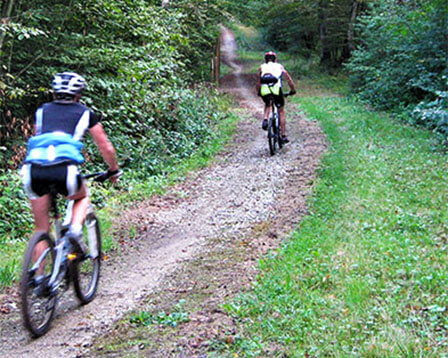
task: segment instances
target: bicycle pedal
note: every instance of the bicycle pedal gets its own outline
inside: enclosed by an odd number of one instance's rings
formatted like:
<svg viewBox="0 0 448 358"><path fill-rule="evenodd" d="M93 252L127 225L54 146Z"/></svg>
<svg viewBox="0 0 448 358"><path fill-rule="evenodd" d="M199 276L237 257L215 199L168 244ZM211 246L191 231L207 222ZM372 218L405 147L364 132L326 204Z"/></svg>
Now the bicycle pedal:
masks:
<svg viewBox="0 0 448 358"><path fill-rule="evenodd" d="M80 256L76 253L68 253L66 256L69 261L73 261L77 259Z"/></svg>

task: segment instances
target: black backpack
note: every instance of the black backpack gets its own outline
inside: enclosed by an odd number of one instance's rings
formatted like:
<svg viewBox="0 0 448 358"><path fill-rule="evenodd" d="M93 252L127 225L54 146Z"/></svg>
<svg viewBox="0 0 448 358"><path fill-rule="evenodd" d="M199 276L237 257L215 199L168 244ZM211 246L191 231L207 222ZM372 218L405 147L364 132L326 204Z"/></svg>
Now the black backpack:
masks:
<svg viewBox="0 0 448 358"><path fill-rule="evenodd" d="M260 77L260 83L262 84L273 85L278 82L278 78L273 75L269 73L266 73Z"/></svg>

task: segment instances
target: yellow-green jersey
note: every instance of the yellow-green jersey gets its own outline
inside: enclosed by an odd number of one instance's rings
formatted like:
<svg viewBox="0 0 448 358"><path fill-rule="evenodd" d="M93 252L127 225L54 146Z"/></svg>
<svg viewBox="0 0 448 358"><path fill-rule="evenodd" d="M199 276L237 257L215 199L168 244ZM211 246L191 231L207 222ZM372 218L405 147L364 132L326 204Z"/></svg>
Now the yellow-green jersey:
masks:
<svg viewBox="0 0 448 358"><path fill-rule="evenodd" d="M274 62L269 62L261 65L260 68L260 78L264 78L268 77L272 78L272 83L268 84L261 82L260 91L261 95L265 96L270 94L279 95L282 87L282 77L284 68L281 64Z"/></svg>

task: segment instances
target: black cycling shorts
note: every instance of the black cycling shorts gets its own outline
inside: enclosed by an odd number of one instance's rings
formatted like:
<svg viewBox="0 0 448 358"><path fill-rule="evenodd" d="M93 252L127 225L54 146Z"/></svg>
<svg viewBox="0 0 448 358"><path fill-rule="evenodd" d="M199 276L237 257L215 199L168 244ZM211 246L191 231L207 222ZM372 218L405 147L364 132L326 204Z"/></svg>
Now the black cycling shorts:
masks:
<svg viewBox="0 0 448 358"><path fill-rule="evenodd" d="M82 185L82 179L76 165L65 163L49 166L43 166L31 164L25 164L22 169L22 178L25 189L30 199L36 199L50 193L51 188L54 188L55 192L67 196L75 195L80 189Z"/></svg>
<svg viewBox="0 0 448 358"><path fill-rule="evenodd" d="M261 97L266 105L267 106L271 105L270 104L270 98L272 97L274 98L274 102L278 108L283 107L285 104L285 102L282 90L280 88L280 92L279 95L269 94Z"/></svg>

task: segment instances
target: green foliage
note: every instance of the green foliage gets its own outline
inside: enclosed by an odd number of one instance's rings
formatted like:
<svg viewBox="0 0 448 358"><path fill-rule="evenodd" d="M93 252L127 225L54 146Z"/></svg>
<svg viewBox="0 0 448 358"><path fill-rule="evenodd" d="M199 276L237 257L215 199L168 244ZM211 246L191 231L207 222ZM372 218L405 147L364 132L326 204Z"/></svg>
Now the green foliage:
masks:
<svg viewBox="0 0 448 358"><path fill-rule="evenodd" d="M185 300L180 300L174 307L174 311L168 314L163 311L156 313L152 313L148 311L142 311L131 315L130 319L130 323L134 324L138 326L149 326L153 324L166 325L173 327L175 327L190 320L188 312L183 311L183 305L185 304Z"/></svg>
<svg viewBox="0 0 448 358"><path fill-rule="evenodd" d="M238 46L238 50L241 54L242 51L257 51L261 53L265 52L267 45L264 41L259 31L253 27L250 27L239 24L232 23L229 26L233 32ZM248 56L246 53L244 57Z"/></svg>
<svg viewBox="0 0 448 358"><path fill-rule="evenodd" d="M406 108L414 112L414 120L431 128L435 128L446 134L446 98L448 69L447 65L448 7L444 1L412 1L401 4L382 0L372 7L369 15L362 18L360 27L362 42L360 47L355 51L347 67L350 71L353 90L363 99L381 109L390 109L394 110Z"/></svg>
<svg viewBox="0 0 448 358"><path fill-rule="evenodd" d="M170 4L169 9L178 10L182 15L179 19L181 27L181 34L188 39L186 46L181 47L182 58L194 78L208 79L210 75L210 63L219 34L219 28L217 25L224 19L220 5L221 0L210 0L206 1L200 0L176 0Z"/></svg>
<svg viewBox="0 0 448 358"><path fill-rule="evenodd" d="M319 41L318 34L319 19L318 18L318 7L316 2L301 1L284 1L278 2L274 5L272 1L268 2L268 5L263 16L262 26L267 42L271 44L280 50L308 56L316 50Z"/></svg>
<svg viewBox="0 0 448 358"><path fill-rule="evenodd" d="M438 91L435 94L437 99L433 100L425 100L419 103L414 109L412 114L413 118L417 124L423 125L430 128L435 130L443 135L443 139L446 143L448 140L448 91Z"/></svg>
<svg viewBox="0 0 448 358"><path fill-rule="evenodd" d="M146 128L163 127L165 118L170 115L170 107L159 105L165 100L176 95L192 81L208 77L211 59L218 32L217 24L222 17L217 2L189 1L177 1L167 9L163 9L157 4L151 4L142 0L132 2L121 0L90 0L82 4L50 1L34 1L17 3L10 21L0 27L6 37L0 47L0 58L3 65L0 71L1 112L0 119L0 145L9 144L8 136L22 140L20 133L13 133L12 119L30 123L30 117L38 105L50 99L49 84L54 73L70 69L86 76L89 85L85 100L88 105L101 112L106 117L124 124L128 131L143 129L133 125L134 120L146 121ZM165 110L164 118L159 118L159 114Z"/></svg>
<svg viewBox="0 0 448 358"><path fill-rule="evenodd" d="M28 239L28 235L32 226L32 219L26 196L22 188L21 179L18 172L4 170L0 170L0 246L9 244L15 241L20 240L24 241Z"/></svg>
<svg viewBox="0 0 448 358"><path fill-rule="evenodd" d="M248 2L252 11L256 16L251 18L253 23L263 32L266 42L280 51L287 51L308 58L314 55L319 54L321 66L326 70L337 68L348 58L354 47L354 27L358 14L363 12L365 8L365 1L349 0L338 0L334 1L322 0L307 1L303 0L273 0L257 1L253 0Z"/></svg>
<svg viewBox="0 0 448 358"><path fill-rule="evenodd" d="M16 275L17 269L19 265L18 261L14 259L14 260L8 262L4 265L0 266L0 289L3 288L10 286L14 281L16 279Z"/></svg>

